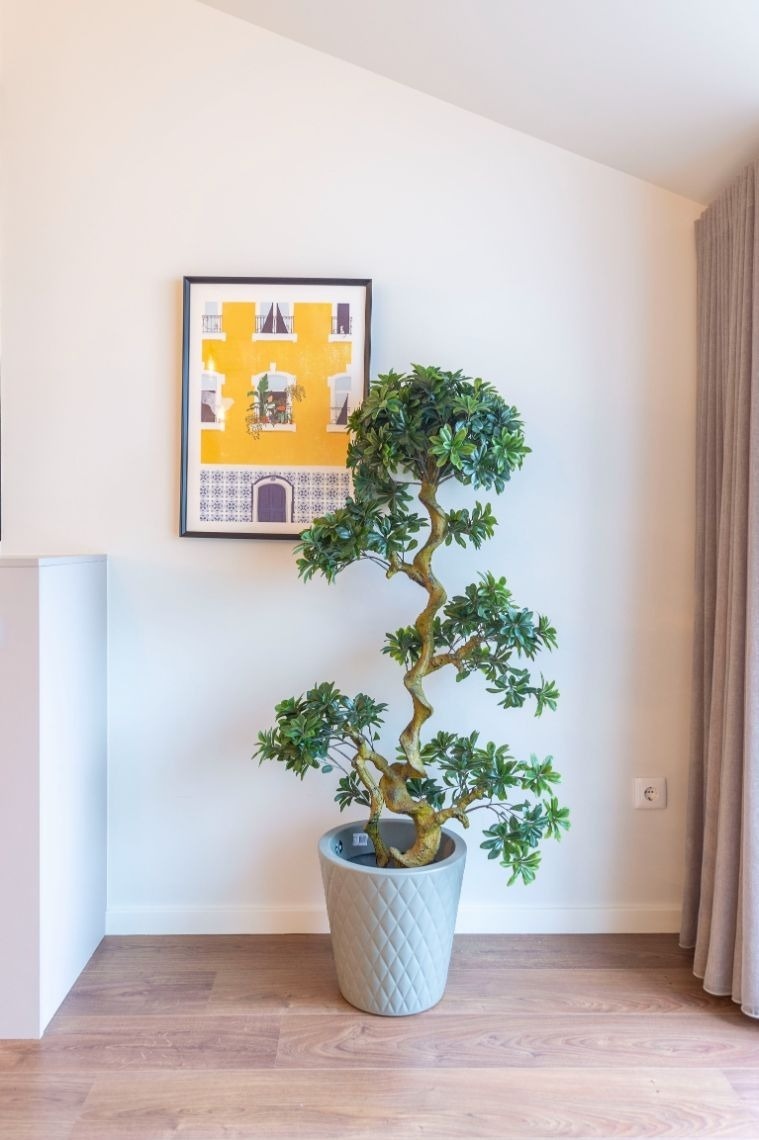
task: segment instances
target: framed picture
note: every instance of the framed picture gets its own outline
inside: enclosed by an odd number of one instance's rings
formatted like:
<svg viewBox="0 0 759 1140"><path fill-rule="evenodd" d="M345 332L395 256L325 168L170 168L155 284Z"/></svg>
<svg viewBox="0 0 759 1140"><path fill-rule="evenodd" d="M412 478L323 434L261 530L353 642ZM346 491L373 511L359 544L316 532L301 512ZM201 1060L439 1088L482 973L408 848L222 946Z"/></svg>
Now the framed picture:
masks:
<svg viewBox="0 0 759 1140"><path fill-rule="evenodd" d="M184 277L181 511L181 536L295 538L317 517L340 507L351 492L351 478L346 466L348 416L361 402L368 388L370 343L371 280L319 279Z"/></svg>

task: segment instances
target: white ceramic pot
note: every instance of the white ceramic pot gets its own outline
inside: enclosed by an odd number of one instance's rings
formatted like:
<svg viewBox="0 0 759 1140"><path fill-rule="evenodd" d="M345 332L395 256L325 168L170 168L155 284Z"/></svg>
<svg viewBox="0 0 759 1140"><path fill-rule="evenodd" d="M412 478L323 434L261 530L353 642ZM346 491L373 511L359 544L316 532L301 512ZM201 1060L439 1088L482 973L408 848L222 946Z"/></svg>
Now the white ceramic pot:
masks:
<svg viewBox="0 0 759 1140"><path fill-rule="evenodd" d="M388 1016L400 1016L421 1012L435 1005L444 995L466 853L465 841L458 835L444 829L437 861L422 868L377 868L373 848L362 823L342 824L326 833L319 842L319 853L339 986L346 1000L363 1011ZM380 825L385 843L403 850L413 842L414 832L412 821L389 819Z"/></svg>

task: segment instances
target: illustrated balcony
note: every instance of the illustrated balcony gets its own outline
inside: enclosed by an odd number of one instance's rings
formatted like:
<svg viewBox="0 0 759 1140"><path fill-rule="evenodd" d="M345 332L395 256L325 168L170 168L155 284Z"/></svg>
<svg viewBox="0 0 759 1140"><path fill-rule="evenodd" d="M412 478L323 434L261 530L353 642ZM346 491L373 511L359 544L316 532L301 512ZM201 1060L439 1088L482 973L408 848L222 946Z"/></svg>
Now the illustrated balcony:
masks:
<svg viewBox="0 0 759 1140"><path fill-rule="evenodd" d="M249 418L251 424L263 427L268 426L273 426L288 425L293 423L293 416L291 408L279 406L263 411L259 409L252 409Z"/></svg>
<svg viewBox="0 0 759 1140"><path fill-rule="evenodd" d="M352 325L353 321L352 317L346 318L331 317L331 336L348 336L352 335Z"/></svg>
<svg viewBox="0 0 759 1140"><path fill-rule="evenodd" d="M289 336L293 334L293 316L279 313L274 316L270 313L255 317L255 333L258 335L268 335L272 336L281 335L287 335Z"/></svg>
<svg viewBox="0 0 759 1140"><path fill-rule="evenodd" d="M222 333L222 318L221 314L202 314L202 331L203 335L215 335Z"/></svg>

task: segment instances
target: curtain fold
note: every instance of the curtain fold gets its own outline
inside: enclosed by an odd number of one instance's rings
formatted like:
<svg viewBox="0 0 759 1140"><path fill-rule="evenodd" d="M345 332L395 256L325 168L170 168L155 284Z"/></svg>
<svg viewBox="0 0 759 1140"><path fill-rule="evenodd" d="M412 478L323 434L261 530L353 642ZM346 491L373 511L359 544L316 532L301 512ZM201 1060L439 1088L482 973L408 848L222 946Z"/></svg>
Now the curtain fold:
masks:
<svg viewBox="0 0 759 1140"><path fill-rule="evenodd" d="M681 945L694 948L694 970L710 993L731 995L748 1015L759 1018L759 687L759 329L759 161L751 166L697 221L698 326L696 609L694 640L691 762L686 845L686 868Z"/></svg>

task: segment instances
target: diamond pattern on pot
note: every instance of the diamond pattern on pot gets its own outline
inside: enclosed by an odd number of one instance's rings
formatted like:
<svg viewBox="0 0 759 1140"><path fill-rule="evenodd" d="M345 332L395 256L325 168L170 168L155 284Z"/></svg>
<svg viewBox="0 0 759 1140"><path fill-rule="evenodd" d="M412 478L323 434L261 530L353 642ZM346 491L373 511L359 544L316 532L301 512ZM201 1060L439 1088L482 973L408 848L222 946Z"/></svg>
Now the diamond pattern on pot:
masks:
<svg viewBox="0 0 759 1140"><path fill-rule="evenodd" d="M387 1015L403 1015L419 1012L437 1003L445 989L464 862L433 866L428 871L375 875L357 872L348 863L321 862L339 985L345 998L360 1009Z"/></svg>

